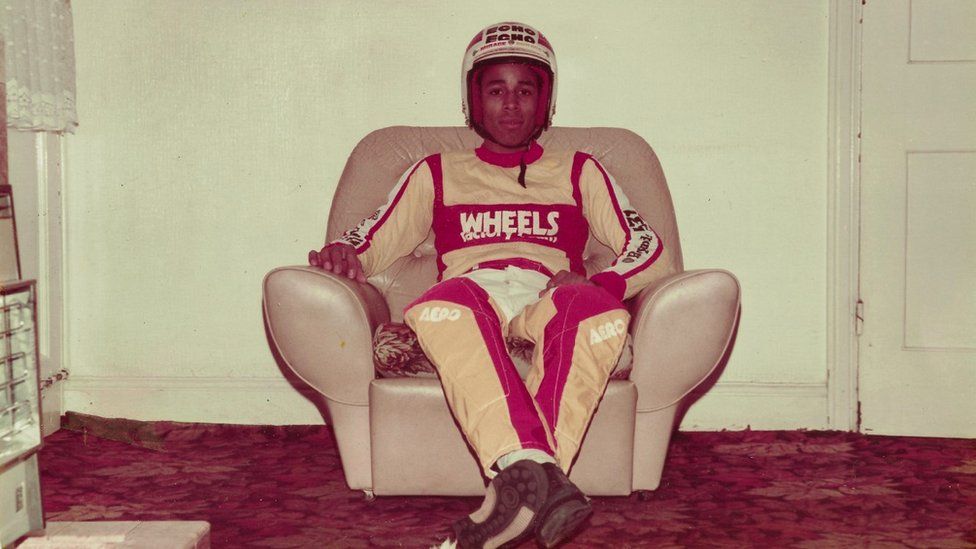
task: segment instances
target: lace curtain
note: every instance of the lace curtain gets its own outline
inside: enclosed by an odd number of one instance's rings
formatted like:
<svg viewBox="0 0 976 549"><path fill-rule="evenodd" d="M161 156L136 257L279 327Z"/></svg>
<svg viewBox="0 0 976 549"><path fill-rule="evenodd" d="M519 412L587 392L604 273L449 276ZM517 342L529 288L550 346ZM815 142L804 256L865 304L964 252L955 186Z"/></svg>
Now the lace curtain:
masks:
<svg viewBox="0 0 976 549"><path fill-rule="evenodd" d="M61 132L73 132L78 123L75 102L75 64L71 9L69 0L0 0L0 35L4 41L8 127L25 130Z"/></svg>

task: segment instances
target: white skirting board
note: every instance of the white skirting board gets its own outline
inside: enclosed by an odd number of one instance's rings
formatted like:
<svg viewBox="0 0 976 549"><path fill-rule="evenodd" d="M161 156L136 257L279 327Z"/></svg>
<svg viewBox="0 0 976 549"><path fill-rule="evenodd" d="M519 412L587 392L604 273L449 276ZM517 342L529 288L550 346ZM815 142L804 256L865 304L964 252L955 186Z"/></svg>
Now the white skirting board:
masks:
<svg viewBox="0 0 976 549"><path fill-rule="evenodd" d="M40 381L41 399L41 420L42 436L46 437L60 429L60 419L64 412L64 386L69 375L67 371L63 369L52 371L49 358L42 354L41 359L42 366L41 373L44 378Z"/></svg>
<svg viewBox="0 0 976 549"><path fill-rule="evenodd" d="M797 429L816 430L831 429L828 414L828 391L826 383L725 382L716 384L690 406L680 425L680 430L691 431L740 430L793 430Z"/></svg>
<svg viewBox="0 0 976 549"><path fill-rule="evenodd" d="M72 375L65 388L65 411L75 412L105 417L141 420L258 425L283 425L324 424L323 416L316 406L283 378L154 377L113 377Z"/></svg>
<svg viewBox="0 0 976 549"><path fill-rule="evenodd" d="M63 396L64 382L58 382L43 390L41 397L41 418L42 436L46 437L60 429L60 419L63 414Z"/></svg>
<svg viewBox="0 0 976 549"><path fill-rule="evenodd" d="M314 404L282 378L142 377L117 378L72 375L66 382L64 392L64 410L99 416L151 421L163 420L185 422L269 425L304 425L325 423L322 414ZM691 406L684 418L680 429L689 431L738 430L750 429L757 430L828 429L827 387L822 383L763 383L730 382L717 384Z"/></svg>

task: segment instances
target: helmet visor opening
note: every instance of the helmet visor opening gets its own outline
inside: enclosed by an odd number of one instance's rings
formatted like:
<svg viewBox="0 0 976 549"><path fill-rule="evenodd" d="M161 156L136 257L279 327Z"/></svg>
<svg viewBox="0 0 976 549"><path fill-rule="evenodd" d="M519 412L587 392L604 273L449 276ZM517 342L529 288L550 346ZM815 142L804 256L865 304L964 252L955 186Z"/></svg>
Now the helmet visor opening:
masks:
<svg viewBox="0 0 976 549"><path fill-rule="evenodd" d="M538 128L536 136L548 127L551 100L552 80L552 74L548 66L543 63L521 57L506 56L483 60L475 64L468 74L467 90L468 100L471 111L471 126L482 135L483 113L481 98L481 76L486 67L499 64L515 63L529 67L536 78L539 90L535 124Z"/></svg>

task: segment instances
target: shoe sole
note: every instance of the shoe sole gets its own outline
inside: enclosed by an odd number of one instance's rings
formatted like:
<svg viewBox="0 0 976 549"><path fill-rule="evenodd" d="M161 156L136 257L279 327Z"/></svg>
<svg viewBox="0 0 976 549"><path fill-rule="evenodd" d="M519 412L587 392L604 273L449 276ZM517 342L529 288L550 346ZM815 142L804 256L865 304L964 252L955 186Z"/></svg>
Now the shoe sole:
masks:
<svg viewBox="0 0 976 549"><path fill-rule="evenodd" d="M537 464L525 465L520 462L505 469L492 481L496 499L494 508L483 522L475 523L468 517L455 523L454 527L459 547L482 547L487 546L507 549L516 547L531 536L539 519L539 513L546 501L548 489L548 482L545 471ZM506 530L524 507L533 513L533 517L523 531L500 545L493 545L494 538Z"/></svg>
<svg viewBox="0 0 976 549"><path fill-rule="evenodd" d="M538 544L547 549L554 547L571 537L593 513L592 507L588 502L575 499L570 499L556 506L544 517L536 535L536 540Z"/></svg>

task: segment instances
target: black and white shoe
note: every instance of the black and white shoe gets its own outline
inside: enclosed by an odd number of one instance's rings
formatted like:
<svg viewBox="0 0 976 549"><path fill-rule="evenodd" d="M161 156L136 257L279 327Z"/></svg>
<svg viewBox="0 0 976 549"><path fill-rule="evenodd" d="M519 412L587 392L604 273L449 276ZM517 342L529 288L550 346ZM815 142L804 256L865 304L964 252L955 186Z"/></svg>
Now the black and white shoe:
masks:
<svg viewBox="0 0 976 549"><path fill-rule="evenodd" d="M592 507L586 497L568 478L556 464L546 463L541 466L545 472L548 484L546 501L539 513L539 518L535 533L536 540L539 545L548 549L556 546L570 538L592 514Z"/></svg>
<svg viewBox="0 0 976 549"><path fill-rule="evenodd" d="M523 459L511 465L500 472L490 483L483 504L475 513L456 522L453 527L457 540L457 546L464 549L473 548L484 549L513 548L534 535L540 522L541 512L548 502L550 486L554 486L542 464ZM554 515L552 521L565 522L564 513L553 513L557 509L550 506L549 513Z"/></svg>

